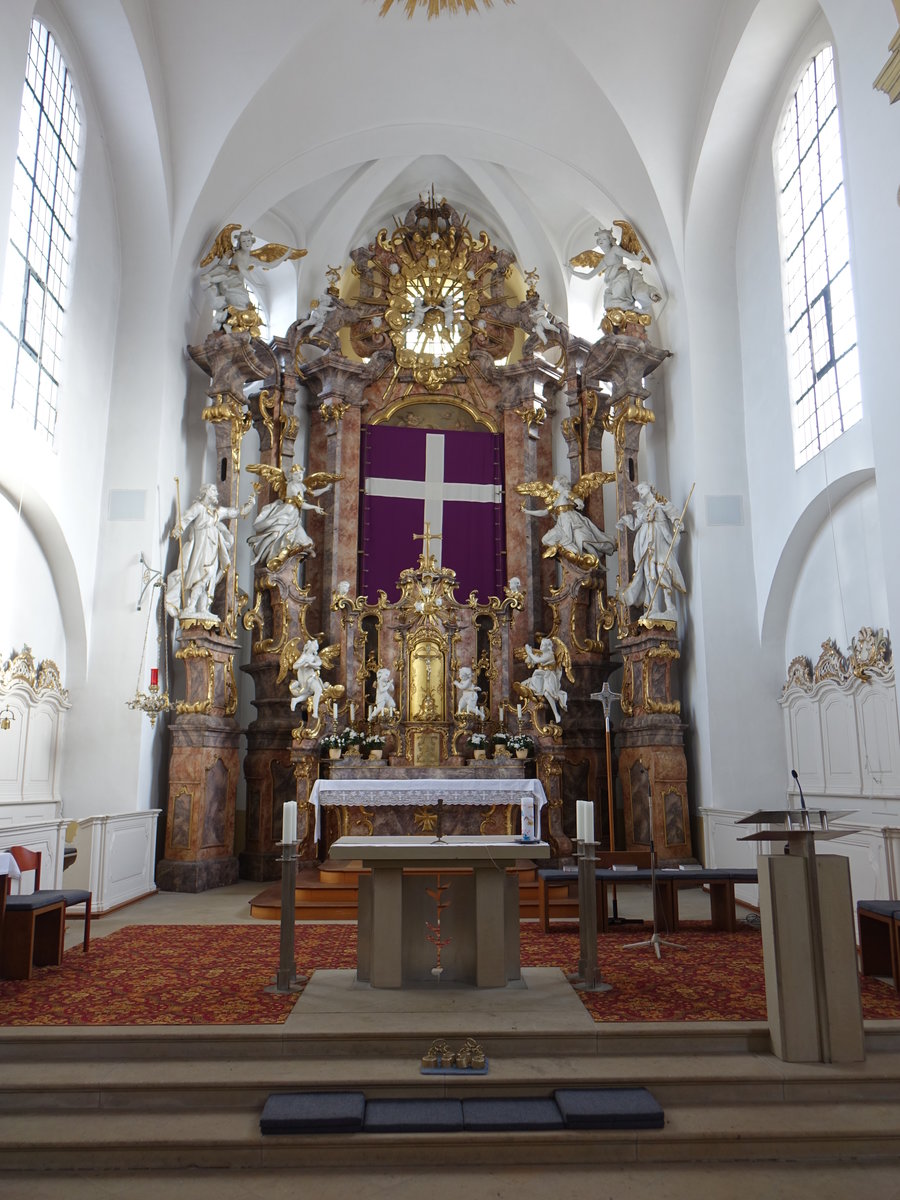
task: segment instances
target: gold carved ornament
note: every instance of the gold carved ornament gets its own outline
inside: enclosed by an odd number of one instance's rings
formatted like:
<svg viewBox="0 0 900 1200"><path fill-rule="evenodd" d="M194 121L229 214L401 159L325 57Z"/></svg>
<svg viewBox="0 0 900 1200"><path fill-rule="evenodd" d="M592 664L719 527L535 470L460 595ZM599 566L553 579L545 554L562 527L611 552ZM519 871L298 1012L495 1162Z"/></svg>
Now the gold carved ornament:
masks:
<svg viewBox="0 0 900 1200"><path fill-rule="evenodd" d="M396 0L405 8L405 14L408 19L412 18L417 8L427 9L428 19L434 18L444 13L455 14L459 12L470 13L478 11L478 0ZM393 6L395 0L382 0L382 6L378 15L385 16ZM484 7L489 9L493 4L493 0L482 0ZM512 5L516 0L502 0L506 5Z"/></svg>
<svg viewBox="0 0 900 1200"><path fill-rule="evenodd" d="M207 660L208 680L208 689L206 699L190 704L183 702L176 702L176 714L181 715L209 714L212 710L215 693L215 663L211 652L207 649L198 645L194 642L190 642L175 652L175 657L180 660L201 659Z"/></svg>
<svg viewBox="0 0 900 1200"><path fill-rule="evenodd" d="M654 661L661 661L667 665L681 658L679 651L666 645L661 645L648 651L643 662L642 667L643 705L646 712L654 714L679 715L681 711L680 701L664 702L656 701L650 696L651 674L652 665ZM646 666L649 660L651 669Z"/></svg>
<svg viewBox="0 0 900 1200"><path fill-rule="evenodd" d="M385 277L388 299L385 319L399 369L411 370L415 382L435 393L468 363L473 327L481 311L480 295L498 265L488 257L492 249L486 232L476 240L465 226L440 228L434 219L430 231L399 229L390 237L385 229L379 232L376 243L386 254L391 265L375 260Z"/></svg>

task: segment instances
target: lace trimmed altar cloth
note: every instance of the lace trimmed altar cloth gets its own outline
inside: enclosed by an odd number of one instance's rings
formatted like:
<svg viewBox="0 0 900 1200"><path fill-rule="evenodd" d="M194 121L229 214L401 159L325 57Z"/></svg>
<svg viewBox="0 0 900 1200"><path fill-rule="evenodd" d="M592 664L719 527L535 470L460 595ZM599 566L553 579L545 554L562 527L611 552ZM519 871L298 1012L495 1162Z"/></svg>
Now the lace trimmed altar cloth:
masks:
<svg viewBox="0 0 900 1200"><path fill-rule="evenodd" d="M523 798L534 800L535 838L541 838L540 809L548 802L542 784L536 779L420 779L387 779L317 780L313 785L309 801L315 812L315 837L318 842L321 831L321 809L323 805L371 807L421 805L436 807L439 797L448 805L494 806L499 805L520 805Z"/></svg>

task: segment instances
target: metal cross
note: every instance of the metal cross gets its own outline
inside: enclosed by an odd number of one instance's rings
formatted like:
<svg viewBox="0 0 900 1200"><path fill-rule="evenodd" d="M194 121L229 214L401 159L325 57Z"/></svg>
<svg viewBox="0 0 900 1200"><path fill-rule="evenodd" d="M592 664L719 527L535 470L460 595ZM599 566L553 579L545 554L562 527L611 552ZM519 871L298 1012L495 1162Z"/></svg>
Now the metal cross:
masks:
<svg viewBox="0 0 900 1200"><path fill-rule="evenodd" d="M416 535L412 535L414 540L422 540L424 544L423 549L426 563L431 559L430 541L434 540L442 540L442 535L435 535L431 533L430 525L430 521L424 521L424 534Z"/></svg>
<svg viewBox="0 0 900 1200"><path fill-rule="evenodd" d="M621 698L621 693L616 693L610 688L608 680L605 680L603 686L600 692L591 693L590 698L601 702L603 706L606 726L608 730L610 721L610 710L612 702Z"/></svg>

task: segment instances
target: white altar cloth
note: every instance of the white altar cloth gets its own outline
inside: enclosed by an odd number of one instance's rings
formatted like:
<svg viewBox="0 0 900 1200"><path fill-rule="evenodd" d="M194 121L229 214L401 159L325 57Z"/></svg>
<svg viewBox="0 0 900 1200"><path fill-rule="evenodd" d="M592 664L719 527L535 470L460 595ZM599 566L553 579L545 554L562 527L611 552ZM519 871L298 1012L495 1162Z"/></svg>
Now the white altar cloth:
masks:
<svg viewBox="0 0 900 1200"><path fill-rule="evenodd" d="M0 851L0 875L7 875L12 879L20 880L21 874L18 864L12 854L8 852Z"/></svg>
<svg viewBox="0 0 900 1200"><path fill-rule="evenodd" d="M448 805L520 805L523 798L533 800L535 815L535 839L541 839L540 809L548 802L542 784L536 779L441 779L390 779L316 780L309 799L315 813L315 839L321 837L320 812L323 805L339 805L374 807L385 806L420 805L435 806L439 797Z"/></svg>

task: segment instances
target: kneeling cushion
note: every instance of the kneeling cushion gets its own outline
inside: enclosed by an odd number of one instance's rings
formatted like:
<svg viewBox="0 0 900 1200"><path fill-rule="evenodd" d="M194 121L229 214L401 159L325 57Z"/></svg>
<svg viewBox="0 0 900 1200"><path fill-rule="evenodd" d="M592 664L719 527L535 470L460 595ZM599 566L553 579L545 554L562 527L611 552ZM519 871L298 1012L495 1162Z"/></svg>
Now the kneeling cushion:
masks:
<svg viewBox="0 0 900 1200"><path fill-rule="evenodd" d="M313 1093L278 1093L270 1095L266 1102L260 1120L260 1129L263 1134L357 1132L362 1130L366 1102L362 1092Z"/></svg>
<svg viewBox="0 0 900 1200"><path fill-rule="evenodd" d="M560 1110L552 1098L523 1097L504 1099L468 1099L463 1101L463 1114L465 1129L473 1131L516 1130L556 1130L564 1128Z"/></svg>
<svg viewBox="0 0 900 1200"><path fill-rule="evenodd" d="M369 1100L366 1106L364 1132L388 1133L401 1132L415 1133L456 1132L463 1130L463 1115L462 1102L457 1099L444 1098L440 1099L411 1099Z"/></svg>
<svg viewBox="0 0 900 1200"><path fill-rule="evenodd" d="M560 1089L555 1091L554 1095L567 1129L658 1129L664 1126L664 1112L648 1090L644 1088L606 1088L602 1089Z"/></svg>

